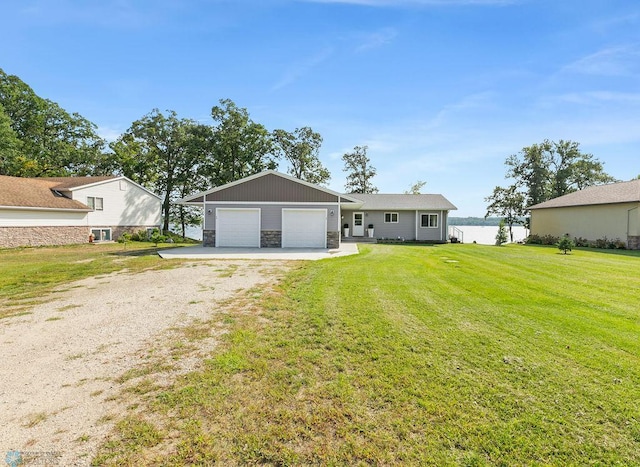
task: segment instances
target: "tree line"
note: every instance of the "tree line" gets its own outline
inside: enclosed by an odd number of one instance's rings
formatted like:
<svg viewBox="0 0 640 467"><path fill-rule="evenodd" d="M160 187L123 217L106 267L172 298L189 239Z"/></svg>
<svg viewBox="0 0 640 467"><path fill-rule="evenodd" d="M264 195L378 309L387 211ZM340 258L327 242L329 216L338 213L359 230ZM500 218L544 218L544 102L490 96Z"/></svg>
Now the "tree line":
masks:
<svg viewBox="0 0 640 467"><path fill-rule="evenodd" d="M176 225L184 233L187 226L199 225L201 214L197 208L173 204L176 199L270 169L276 169L280 162L286 163L289 175L316 184L327 185L332 175L319 159L322 137L308 126L289 131L280 129L268 131L265 126L252 120L246 108L238 107L231 99L223 99L211 109L211 124L179 117L172 109L164 112L155 109L134 122L118 139L109 143L98 135L97 126L77 113L69 113L54 102L39 96L19 78L0 69L0 175L27 177L101 175L123 175L163 197L163 232ZM519 154L508 156L506 178L512 182L505 187L497 186L485 200L488 204L486 216L495 215L504 218L510 230L514 224L523 223L529 206L593 185L615 181L603 169L603 164L592 155L581 152L578 143L570 141L545 141L522 149ZM357 146L342 156L346 178L345 191L349 193L377 193L378 189L373 183L376 171L367 155L368 146ZM419 194L426 182L417 180L405 193Z"/></svg>
<svg viewBox="0 0 640 467"><path fill-rule="evenodd" d="M319 153L323 140L320 134L305 126L291 131L279 129L269 132L265 126L252 120L246 108L238 107L231 99L222 99L211 110L211 124L178 117L175 111L154 109L136 121L116 140L109 143L98 135L97 126L77 113L69 113L52 101L39 96L17 76L7 74L0 68L0 175L29 177L123 175L150 190L162 195L163 232L176 225L185 234L186 227L200 224L201 214L197 208L173 204L177 200L191 194L228 183L278 166L280 161L284 162L290 175L315 184L326 185L331 177L329 170L320 162ZM345 189L351 193L375 193L378 189L371 183L376 171L366 154L367 146L356 146L353 151L343 154L344 171L348 173Z"/></svg>
<svg viewBox="0 0 640 467"><path fill-rule="evenodd" d="M322 136L308 127L297 128L292 132L280 129L269 132L263 125L252 120L247 110L239 107L230 99L223 99L211 109L212 123L208 124L180 117L173 111L160 112L157 108L137 120L116 140L109 143L98 135L97 126L77 113L69 113L54 102L40 97L21 79L0 69L0 175L27 177L122 175L163 196L163 231L168 230L170 225L179 226L183 234L187 225L199 225L200 215L197 209L173 204L176 199L276 167L281 160L288 165L288 173L303 180L322 185L330 181L330 173L319 159Z"/></svg>
<svg viewBox="0 0 640 467"><path fill-rule="evenodd" d="M541 143L525 147L517 154L509 156L505 162L507 169L505 178L510 179L510 183L507 187L496 186L491 195L485 198L488 205L485 217L496 215L503 218L508 227L510 236L513 242L512 225L521 224L528 228L529 219L526 215L529 207L560 196L592 186L617 181L605 172L603 164L591 154L581 152L578 142L561 140L557 142L545 140Z"/></svg>

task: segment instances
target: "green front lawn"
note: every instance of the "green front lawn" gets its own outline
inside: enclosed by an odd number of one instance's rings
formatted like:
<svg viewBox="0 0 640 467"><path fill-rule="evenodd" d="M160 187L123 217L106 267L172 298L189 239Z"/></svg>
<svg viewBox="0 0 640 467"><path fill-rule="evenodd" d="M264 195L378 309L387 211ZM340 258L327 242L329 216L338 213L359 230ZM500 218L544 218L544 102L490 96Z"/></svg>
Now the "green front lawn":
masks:
<svg viewBox="0 0 640 467"><path fill-rule="evenodd" d="M258 298L260 317L249 299L226 317L233 330L200 372L189 374L168 390L147 394L145 414L127 417L102 449L95 463L168 464L206 463L294 465L301 464L334 465L398 464L421 465L640 465L640 257L581 250L565 256L555 248L513 246L450 245L426 247L377 245L362 247L362 255L310 263L290 275L281 289ZM157 435L148 443L130 435L130 426L141 426Z"/></svg>

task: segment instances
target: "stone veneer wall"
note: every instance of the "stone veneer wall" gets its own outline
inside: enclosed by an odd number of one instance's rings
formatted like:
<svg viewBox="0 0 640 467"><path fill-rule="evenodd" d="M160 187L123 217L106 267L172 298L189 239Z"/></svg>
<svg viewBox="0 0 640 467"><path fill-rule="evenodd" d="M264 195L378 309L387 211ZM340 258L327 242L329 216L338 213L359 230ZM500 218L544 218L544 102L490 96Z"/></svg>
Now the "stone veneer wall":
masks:
<svg viewBox="0 0 640 467"><path fill-rule="evenodd" d="M89 227L85 226L35 226L31 227L0 227L0 247L5 248L11 248L27 246L41 246L64 245L88 243L89 239L90 230L99 228L103 229L110 228L112 241L117 241L120 236L125 232L133 233L150 228L160 226L93 226Z"/></svg>
<svg viewBox="0 0 640 467"><path fill-rule="evenodd" d="M627 241L627 248L630 249L635 250L640 249L640 236L628 236Z"/></svg>
<svg viewBox="0 0 640 467"><path fill-rule="evenodd" d="M215 247L215 242L216 234L215 230L204 230L203 233L203 246L206 247Z"/></svg>
<svg viewBox="0 0 640 467"><path fill-rule="evenodd" d="M281 231L271 230L262 230L261 233L261 240L260 240L262 248L281 248L282 244L282 235Z"/></svg>
<svg viewBox="0 0 640 467"><path fill-rule="evenodd" d="M281 231L269 230L261 230L261 248L280 248L282 244L282 238ZM327 232L327 248L332 249L339 248L340 244L340 232ZM215 247L215 230L205 230L203 233L203 246L208 247Z"/></svg>
<svg viewBox="0 0 640 467"><path fill-rule="evenodd" d="M336 249L340 247L340 233L338 232L327 232L327 248L330 249Z"/></svg>
<svg viewBox="0 0 640 467"><path fill-rule="evenodd" d="M26 246L39 246L62 245L87 243L89 238L89 229L85 226L35 226L31 227L0 227L0 247L7 248L12 248Z"/></svg>

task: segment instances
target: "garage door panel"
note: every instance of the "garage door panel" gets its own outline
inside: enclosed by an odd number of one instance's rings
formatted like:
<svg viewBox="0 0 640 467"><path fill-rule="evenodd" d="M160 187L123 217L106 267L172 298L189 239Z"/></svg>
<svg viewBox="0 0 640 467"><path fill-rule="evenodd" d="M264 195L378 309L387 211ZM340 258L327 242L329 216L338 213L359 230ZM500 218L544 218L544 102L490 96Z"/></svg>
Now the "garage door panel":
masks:
<svg viewBox="0 0 640 467"><path fill-rule="evenodd" d="M260 210L256 209L240 208L236 209L226 208L218 208L216 211L216 247L260 247Z"/></svg>
<svg viewBox="0 0 640 467"><path fill-rule="evenodd" d="M282 214L282 246L285 248L326 248L327 209L283 209Z"/></svg>

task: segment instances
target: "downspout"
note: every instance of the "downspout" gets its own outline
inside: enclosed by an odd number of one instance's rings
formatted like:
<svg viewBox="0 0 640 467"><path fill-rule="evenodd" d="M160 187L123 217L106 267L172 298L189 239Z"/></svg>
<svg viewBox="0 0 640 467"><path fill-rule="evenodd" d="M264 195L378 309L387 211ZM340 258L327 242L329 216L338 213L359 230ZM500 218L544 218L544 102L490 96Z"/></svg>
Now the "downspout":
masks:
<svg viewBox="0 0 640 467"><path fill-rule="evenodd" d="M448 217L446 217L446 222L445 219L445 210L441 210L441 216L440 216L442 220L441 231L441 241L447 242L448 240Z"/></svg>
<svg viewBox="0 0 640 467"><path fill-rule="evenodd" d="M640 209L637 207L633 207L635 208L628 209L627 214L627 248L629 248L630 239L631 235L631 212ZM634 232L634 236L638 236L638 231ZM636 221L636 222L640 222L640 221Z"/></svg>
<svg viewBox="0 0 640 467"><path fill-rule="evenodd" d="M206 209L206 194L204 194L203 196L203 200L202 221L202 235L203 247L204 245L205 239L206 219L206 214L207 216Z"/></svg>
<svg viewBox="0 0 640 467"><path fill-rule="evenodd" d="M343 226L343 222L341 212L341 195L338 195L338 207L337 211L338 233L338 247L340 248L342 241Z"/></svg>
<svg viewBox="0 0 640 467"><path fill-rule="evenodd" d="M418 223L419 217L418 210L416 210L415 213L415 238L417 242L418 240Z"/></svg>

